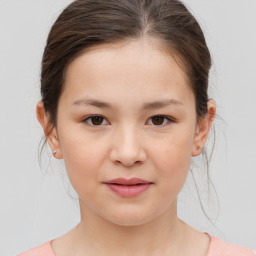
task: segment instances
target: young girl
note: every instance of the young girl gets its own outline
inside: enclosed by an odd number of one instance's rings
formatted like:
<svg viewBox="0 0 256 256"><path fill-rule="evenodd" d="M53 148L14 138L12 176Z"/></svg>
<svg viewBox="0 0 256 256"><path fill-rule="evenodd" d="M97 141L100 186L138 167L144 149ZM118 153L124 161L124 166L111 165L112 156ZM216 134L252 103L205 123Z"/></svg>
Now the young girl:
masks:
<svg viewBox="0 0 256 256"><path fill-rule="evenodd" d="M216 103L207 96L209 70L211 66L211 58L201 28L193 16L179 0L77 0L70 4L61 14L50 31L42 62L41 85L42 100L37 104L37 117L44 130L49 145L55 158L64 160L68 176L79 197L81 220L79 224L64 235L19 255L26 256L136 255L141 256L171 255L182 256L251 256L256 254L250 250L236 245L228 244L208 234L197 231L177 217L177 196L186 179L192 157L200 155L206 141L216 113Z"/></svg>

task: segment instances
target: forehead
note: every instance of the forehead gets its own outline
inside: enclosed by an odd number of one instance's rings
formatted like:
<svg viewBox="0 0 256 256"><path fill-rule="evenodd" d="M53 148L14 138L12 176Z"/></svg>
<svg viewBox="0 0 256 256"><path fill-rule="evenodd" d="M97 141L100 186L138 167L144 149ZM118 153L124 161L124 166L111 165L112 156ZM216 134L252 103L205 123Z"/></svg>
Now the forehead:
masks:
<svg viewBox="0 0 256 256"><path fill-rule="evenodd" d="M180 67L173 56L165 51L161 42L153 38L143 38L139 40L133 40L121 43L111 44L105 44L93 47L88 50L75 59L67 68L65 76L65 82L64 97L73 99L79 95L84 94L108 97L107 100L112 100L116 99L117 93L121 97L123 93L143 98L150 100L155 97L162 97L163 94L175 96L184 101L188 96L193 98L193 93L189 85L186 74Z"/></svg>

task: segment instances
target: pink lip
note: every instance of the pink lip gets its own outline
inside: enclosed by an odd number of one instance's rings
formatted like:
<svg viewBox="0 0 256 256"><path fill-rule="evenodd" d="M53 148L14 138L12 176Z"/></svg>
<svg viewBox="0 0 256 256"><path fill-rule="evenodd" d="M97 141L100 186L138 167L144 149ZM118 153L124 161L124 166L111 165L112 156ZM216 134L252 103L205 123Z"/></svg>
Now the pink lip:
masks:
<svg viewBox="0 0 256 256"><path fill-rule="evenodd" d="M132 197L136 196L140 194L144 191L148 189L152 183L152 182L147 181L137 178L133 178L128 180L123 178L119 178L112 180L103 183L105 184L114 192L124 197Z"/></svg>
<svg viewBox="0 0 256 256"><path fill-rule="evenodd" d="M145 184L151 183L153 182L151 182L137 178L126 179L124 178L116 178L118 179L114 179L103 183L110 184L128 185Z"/></svg>

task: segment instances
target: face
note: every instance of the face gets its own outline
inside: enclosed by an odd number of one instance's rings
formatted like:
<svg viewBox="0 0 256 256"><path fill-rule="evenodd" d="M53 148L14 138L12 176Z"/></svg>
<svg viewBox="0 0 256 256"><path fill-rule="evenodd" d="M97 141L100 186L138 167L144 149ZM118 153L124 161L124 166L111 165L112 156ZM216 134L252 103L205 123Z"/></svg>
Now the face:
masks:
<svg viewBox="0 0 256 256"><path fill-rule="evenodd" d="M192 156L199 154L197 146L203 146L209 131L210 120L203 120L201 127L197 122L195 107L195 98L184 72L172 57L161 50L159 41L147 38L122 44L118 44L97 46L79 57L70 64L66 73L64 89L59 101L57 121L57 125L48 138L48 142L53 150L57 151L56 157L64 159L69 178L79 197L81 209L111 222L123 225L138 225L154 219L167 212L176 212L176 198L185 181ZM152 183L145 191L135 196L122 196L112 191L104 182L121 177L127 179L136 177Z"/></svg>

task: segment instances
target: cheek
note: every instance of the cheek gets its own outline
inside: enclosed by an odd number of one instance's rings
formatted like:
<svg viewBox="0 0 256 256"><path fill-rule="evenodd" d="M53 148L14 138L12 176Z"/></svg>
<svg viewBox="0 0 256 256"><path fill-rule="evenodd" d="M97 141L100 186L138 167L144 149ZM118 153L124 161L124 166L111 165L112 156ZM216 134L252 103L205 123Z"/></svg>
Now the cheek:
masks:
<svg viewBox="0 0 256 256"><path fill-rule="evenodd" d="M85 136L85 134L82 136L69 130L69 134L65 131L60 134L61 142L61 148L67 172L71 183L79 195L79 190L90 190L90 186L100 181L99 172L98 172L106 154L105 149L101 144L97 143L97 141L93 139L93 136Z"/></svg>
<svg viewBox="0 0 256 256"><path fill-rule="evenodd" d="M172 188L177 192L183 185L186 179L188 172L190 164L193 144L193 137L191 131L187 134L185 130L181 131L175 135L165 139L165 142L161 141L158 147L153 150L151 155L157 170L159 180L166 182L170 185L168 189Z"/></svg>

